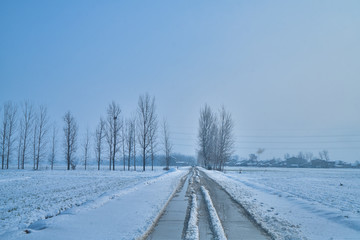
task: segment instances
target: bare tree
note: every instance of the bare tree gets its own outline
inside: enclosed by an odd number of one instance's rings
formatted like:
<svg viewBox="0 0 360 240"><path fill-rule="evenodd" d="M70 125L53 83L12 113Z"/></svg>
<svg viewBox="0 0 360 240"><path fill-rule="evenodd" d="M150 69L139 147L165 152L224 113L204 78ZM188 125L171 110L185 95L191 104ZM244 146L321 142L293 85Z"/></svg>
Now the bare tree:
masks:
<svg viewBox="0 0 360 240"><path fill-rule="evenodd" d="M219 135L218 120L216 116L217 115L214 115L212 127L211 125L211 132L210 137L209 146L208 150L210 154L209 155L209 165L212 166L212 169L217 169L219 157L219 150L218 145L219 141Z"/></svg>
<svg viewBox="0 0 360 240"><path fill-rule="evenodd" d="M207 168L211 167L211 155L213 139L214 127L215 117L211 109L208 105L205 105L203 109L200 110L199 126L198 139L200 150L199 148L198 157L198 163L203 166Z"/></svg>
<svg viewBox="0 0 360 240"><path fill-rule="evenodd" d="M153 170L154 164L154 160L157 147L157 132L158 128L157 117L154 108L154 115L150 124L150 152L151 156L152 172ZM155 109L155 106L154 107Z"/></svg>
<svg viewBox="0 0 360 240"><path fill-rule="evenodd" d="M323 150L319 152L319 155L320 159L327 161L329 161L330 160L329 153L327 150Z"/></svg>
<svg viewBox="0 0 360 240"><path fill-rule="evenodd" d="M65 157L67 164L67 170L74 169L75 169L76 165L74 157L75 154L77 149L77 141L78 127L76 122L75 119L69 110L64 116L63 121L64 119L64 129L63 127L65 137L64 138L64 149Z"/></svg>
<svg viewBox="0 0 360 240"><path fill-rule="evenodd" d="M308 159L306 160L311 161L313 158L313 153L311 152L306 152L305 155L305 159Z"/></svg>
<svg viewBox="0 0 360 240"><path fill-rule="evenodd" d="M38 131L39 120L37 115L35 115L33 119L33 139L32 143L33 149L33 170L36 170L36 152L37 146L36 141L38 133L37 131Z"/></svg>
<svg viewBox="0 0 360 240"><path fill-rule="evenodd" d="M8 116L7 118L8 112L7 105L5 102L4 107L3 116L2 120L1 129L1 155L2 169L4 169L5 161L5 153L6 139L8 124Z"/></svg>
<svg viewBox="0 0 360 240"><path fill-rule="evenodd" d="M224 106L219 110L219 117L216 116L208 105L204 105L206 106L200 110L199 128L198 139L200 148L198 152L198 163L208 168L214 168L212 169L222 170L225 164L230 158L233 152L234 145L233 128L233 122L231 116L231 114L226 111Z"/></svg>
<svg viewBox="0 0 360 240"><path fill-rule="evenodd" d="M11 103L12 102L8 102L5 106L6 110L5 109L3 110L7 112L6 116L7 120L6 119L7 125L7 129L5 137L6 160L5 164L7 169L9 168L9 164L13 149L13 145L15 141L15 139L14 135L16 131L16 121L17 111L17 107L16 105Z"/></svg>
<svg viewBox="0 0 360 240"><path fill-rule="evenodd" d="M130 170L130 166L131 158L135 159L134 158L135 150L134 151L135 145L135 130L136 118L134 117L126 120L125 119L123 130L123 148L124 168L125 171L125 160L127 160L127 165L128 171ZM134 166L134 170L136 168L135 164Z"/></svg>
<svg viewBox="0 0 360 240"><path fill-rule="evenodd" d="M49 160L51 167L51 169L52 171L54 166L56 154L56 148L57 140L56 142L57 134L58 130L55 123L54 122L52 130L51 143L51 151L50 155Z"/></svg>
<svg viewBox="0 0 360 240"><path fill-rule="evenodd" d="M47 108L44 106L40 106L39 109L39 114L37 118L36 119L36 124L34 124L34 136L36 136L35 141L35 147L34 149L36 150L35 157L36 163L35 170L39 170L39 164L41 159L45 156L46 152L45 152L47 141L44 140L46 140L46 136L48 132L48 123Z"/></svg>
<svg viewBox="0 0 360 240"><path fill-rule="evenodd" d="M20 126L18 138L17 157L18 165L18 169L22 168L21 167L21 163L22 149L22 144L23 138L22 131L23 133L22 129L22 125L20 122Z"/></svg>
<svg viewBox="0 0 360 240"><path fill-rule="evenodd" d="M168 125L165 119L163 121L162 131L163 129L163 148L165 156L166 166L165 170L169 170L172 147L172 144L170 140L170 134Z"/></svg>
<svg viewBox="0 0 360 240"><path fill-rule="evenodd" d="M128 172L130 169L130 165L131 157L133 157L134 161L134 170L136 170L135 161L135 130L136 118L134 117L129 119L126 122L126 148L128 164Z"/></svg>
<svg viewBox="0 0 360 240"><path fill-rule="evenodd" d="M231 114L226 111L224 107L220 110L220 117L218 135L219 133L218 140L218 149L219 163L218 170L223 170L224 164L225 166L226 161L228 161L233 153L234 149L233 125L233 120L232 122Z"/></svg>
<svg viewBox="0 0 360 240"><path fill-rule="evenodd" d="M297 158L300 159L306 159L305 155L301 150L298 154Z"/></svg>
<svg viewBox="0 0 360 240"><path fill-rule="evenodd" d="M110 127L109 125L113 125L113 122L110 122L109 124L109 117L106 126L106 140L108 145L109 157L109 170L113 169L112 168L113 149L113 145L114 139L113 132Z"/></svg>
<svg viewBox="0 0 360 240"><path fill-rule="evenodd" d="M123 169L125 172L126 168L126 153L125 149L126 141L127 128L126 124L127 125L126 121L122 121L123 124L121 136L122 150L123 165Z"/></svg>
<svg viewBox="0 0 360 240"><path fill-rule="evenodd" d="M22 116L20 122L21 127L20 128L21 132L20 134L20 138L22 138L21 160L21 169L24 169L25 162L28 155L28 154L27 150L30 143L29 139L34 121L34 119L33 106L28 102L30 101L25 101L22 106ZM35 167L35 161L34 163L34 169Z"/></svg>
<svg viewBox="0 0 360 240"><path fill-rule="evenodd" d="M95 152L97 161L98 169L99 170L100 170L101 158L101 156L103 152L103 139L104 139L106 135L106 131L105 126L106 128L106 122L101 118L100 117L100 121L96 130L95 135Z"/></svg>
<svg viewBox="0 0 360 240"><path fill-rule="evenodd" d="M11 101L4 103L3 108L3 117L1 127L1 155L2 169L8 168L9 159L11 155L12 147L14 141L14 137L13 136L15 131L16 125L16 116L17 108Z"/></svg>
<svg viewBox="0 0 360 240"><path fill-rule="evenodd" d="M154 135L155 137L154 128L154 122L156 121L155 104L155 99L153 96L152 98L147 94L139 96L138 105L138 128L137 126L138 134L138 142L141 149L141 154L143 162L143 171L145 171L146 161L148 157L149 152L154 154Z"/></svg>
<svg viewBox="0 0 360 240"><path fill-rule="evenodd" d="M120 148L119 139L121 140L120 136L122 125L121 118L120 120L120 115L121 111L119 105L117 104L113 101L108 107L107 112L108 116L107 121L107 131L106 135L109 148L109 170L113 169L114 170L115 170L115 166L116 154L119 152Z"/></svg>
<svg viewBox="0 0 360 240"><path fill-rule="evenodd" d="M84 165L86 171L87 168L87 164L89 157L90 140L90 133L88 127L86 130L86 134L84 140L83 146L84 154Z"/></svg>

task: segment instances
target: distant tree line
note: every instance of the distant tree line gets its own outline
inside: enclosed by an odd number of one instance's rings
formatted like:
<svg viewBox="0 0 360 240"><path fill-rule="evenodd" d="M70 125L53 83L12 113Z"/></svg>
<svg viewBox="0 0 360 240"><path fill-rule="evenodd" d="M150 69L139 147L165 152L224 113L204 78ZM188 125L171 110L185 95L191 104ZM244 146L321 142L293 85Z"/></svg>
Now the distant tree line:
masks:
<svg viewBox="0 0 360 240"><path fill-rule="evenodd" d="M246 166L269 167L290 167L313 168L345 168L360 167L360 165L358 161L352 164L341 161L330 161L330 155L328 150L320 150L317 156L310 152L304 152L300 151L298 154L294 154L290 155L289 153L284 154L283 159L279 158L274 158L260 161L260 154L266 150L264 149L260 149L255 153L249 154L249 157L245 159L239 159L239 156L233 156L227 165L230 166Z"/></svg>
<svg viewBox="0 0 360 240"><path fill-rule="evenodd" d="M217 114L213 112L209 105L205 105L200 111L199 125L198 134L198 141L199 145L198 154L198 164L206 168L210 169L223 170L225 164L231 157L234 151L234 142L233 129L234 127L231 115L230 113L226 111L225 107L222 107Z"/></svg>
<svg viewBox="0 0 360 240"><path fill-rule="evenodd" d="M92 144L98 170L100 170L104 159L109 161L108 170L115 170L118 162L123 161L123 170L136 170L136 161L137 153L142 159L142 171L146 170L147 161L151 160L151 167L153 171L155 155L161 148L166 159L166 169L169 169L172 147L168 125L165 119L159 127L155 98L147 94L139 96L136 114L128 118L123 117L120 105L113 101L109 104L106 110L106 118L100 117L98 125L93 133L87 128L84 138L79 140L79 126L73 114L69 110L65 113L62 120L63 124L63 135L60 135L56 123L50 123L47 108L43 105L36 107L28 101L24 101L20 106L9 101L4 103L0 108L1 117L0 136L1 169L8 169L11 163L19 169L24 169L26 164L31 163L33 170L38 170L41 162L48 162L52 170L56 161L59 142L61 138L63 154L67 170L76 169L80 157L86 170L91 154Z"/></svg>

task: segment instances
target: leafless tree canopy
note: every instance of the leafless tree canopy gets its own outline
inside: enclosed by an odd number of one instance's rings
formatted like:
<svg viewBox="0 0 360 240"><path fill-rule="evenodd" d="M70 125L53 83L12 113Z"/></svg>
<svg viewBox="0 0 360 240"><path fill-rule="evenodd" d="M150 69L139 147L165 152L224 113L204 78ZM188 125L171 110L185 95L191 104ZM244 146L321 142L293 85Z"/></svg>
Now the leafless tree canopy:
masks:
<svg viewBox="0 0 360 240"><path fill-rule="evenodd" d="M38 115L36 118L36 123L34 126L34 136L35 143L34 141L35 163L36 163L34 169L37 170L39 169L39 164L41 160L42 160L46 153L45 149L46 147L47 142L46 140L46 136L48 132L48 123L47 108L44 106L40 106Z"/></svg>
<svg viewBox="0 0 360 240"><path fill-rule="evenodd" d="M313 153L309 152L306 152L305 154L305 158L308 162L309 161L313 160Z"/></svg>
<svg viewBox="0 0 360 240"><path fill-rule="evenodd" d="M22 114L20 122L20 130L19 143L23 143L20 152L18 153L22 155L20 161L21 169L24 169L24 165L28 156L28 149L30 142L30 133L31 133L34 122L34 117L33 106L27 101L25 101L22 106ZM33 144L36 137L36 134L33 139ZM35 168L35 161L34 162L34 170ZM35 156L34 155L34 160L35 160Z"/></svg>
<svg viewBox="0 0 360 240"><path fill-rule="evenodd" d="M54 122L52 129L51 143L51 147L49 159L50 164L51 168L52 171L54 166L56 154L57 134L58 130L55 123Z"/></svg>
<svg viewBox="0 0 360 240"><path fill-rule="evenodd" d="M135 150L135 143L136 143L135 139L136 133L135 135L135 130L136 118L134 117L129 119L128 118L125 122L124 133L124 160L127 159L127 165L128 171L130 170L131 160L132 159L135 161L135 154L134 156ZM134 162L134 167L136 163Z"/></svg>
<svg viewBox="0 0 360 240"><path fill-rule="evenodd" d="M204 166L208 168L208 167L212 166L210 164L210 159L212 140L212 132L215 120L215 117L212 112L209 106L207 105L206 104L204 108L200 110L199 127L198 137L199 145L200 149L199 150L198 158L199 164Z"/></svg>
<svg viewBox="0 0 360 240"><path fill-rule="evenodd" d="M77 148L77 141L78 127L74 117L73 116L70 112L70 111L65 114L63 119L64 121L64 129L63 127L64 135L64 152L67 164L67 170L74 169L75 169L76 165L75 158L74 154L75 155Z"/></svg>
<svg viewBox="0 0 360 240"><path fill-rule="evenodd" d="M86 133L84 139L83 145L84 155L84 166L85 170L87 169L87 165L89 157L90 147L90 132L88 128L87 127Z"/></svg>
<svg viewBox="0 0 360 240"><path fill-rule="evenodd" d="M141 149L141 154L143 162L143 171L145 171L146 161L150 153L153 158L155 143L155 139L157 124L156 120L155 105L155 97L151 98L148 94L146 94L139 97L138 106L138 128L137 126L138 134L138 142Z"/></svg>
<svg viewBox="0 0 360 240"><path fill-rule="evenodd" d="M328 161L330 160L329 153L327 150L323 150L319 152L319 155L320 159Z"/></svg>
<svg viewBox="0 0 360 240"><path fill-rule="evenodd" d="M220 118L218 130L218 142L217 146L218 150L218 160L216 161L215 168L222 170L226 161L230 159L231 155L233 154L234 148L233 126L233 122L232 119L231 114L226 111L224 107L220 110Z"/></svg>
<svg viewBox="0 0 360 240"><path fill-rule="evenodd" d="M16 129L16 120L17 106L11 102L7 102L4 104L3 111L3 119L1 131L1 153L2 165L2 169L8 169L11 156L12 156L13 146L15 141L15 137L14 137Z"/></svg>
<svg viewBox="0 0 360 240"><path fill-rule="evenodd" d="M158 127L157 116L155 112L155 105L153 110L154 112L154 117L153 115L152 120L150 123L150 150L151 158L152 172L153 170L155 154L157 150L157 135Z"/></svg>
<svg viewBox="0 0 360 240"><path fill-rule="evenodd" d="M8 114L9 112L8 107L8 103L5 103L4 105L2 118L1 131L1 153L2 169L4 169L5 165L5 160L6 154L5 156L6 150L6 138L8 130Z"/></svg>
<svg viewBox="0 0 360 240"><path fill-rule="evenodd" d="M98 170L100 170L101 161L101 157L103 152L103 142L106 135L106 122L101 118L100 117L100 121L96 130L95 135L95 151L96 159L98 167Z"/></svg>
<svg viewBox="0 0 360 240"><path fill-rule="evenodd" d="M233 124L231 114L226 111L223 106L219 112L219 117L218 119L207 104L200 112L199 126L198 139L199 144L198 159L198 163L208 168L212 168L222 170L225 163L231 156L233 152L234 145L233 130Z"/></svg>
<svg viewBox="0 0 360 240"><path fill-rule="evenodd" d="M121 111L119 105L117 104L113 101L108 107L107 112L108 117L107 115L106 137L109 148L109 170L113 169L114 171L115 169L116 154L120 151L120 146L122 122L120 117Z"/></svg>
<svg viewBox="0 0 360 240"><path fill-rule="evenodd" d="M163 132L163 148L165 156L166 165L166 169L168 170L170 165L170 161L172 148L172 144L170 140L170 134L168 125L165 119L163 122L162 128Z"/></svg>

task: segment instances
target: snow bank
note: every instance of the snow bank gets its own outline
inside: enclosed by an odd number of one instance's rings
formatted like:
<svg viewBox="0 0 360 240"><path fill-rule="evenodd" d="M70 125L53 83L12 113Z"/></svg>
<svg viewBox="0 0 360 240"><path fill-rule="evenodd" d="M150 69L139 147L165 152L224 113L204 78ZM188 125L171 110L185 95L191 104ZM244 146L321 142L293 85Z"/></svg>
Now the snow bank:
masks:
<svg viewBox="0 0 360 240"><path fill-rule="evenodd" d="M215 239L220 240L225 240L227 239L223 228L220 220L217 213L215 208L213 204L209 193L207 189L203 186L201 186L201 188L209 213L211 222L215 237Z"/></svg>
<svg viewBox="0 0 360 240"><path fill-rule="evenodd" d="M197 223L198 223L198 214L197 197L195 193L192 193L191 198L191 205L190 216L188 224L187 231L185 237L186 240L195 240L199 239L199 231Z"/></svg>
<svg viewBox="0 0 360 240"><path fill-rule="evenodd" d="M256 221L276 239L358 239L360 235L360 213L359 208L360 202L355 199L360 199L360 171L335 169L336 170L324 169L258 169L243 169L243 174L229 172L225 174L220 172L203 170L206 174L217 182L237 201L243 206Z"/></svg>

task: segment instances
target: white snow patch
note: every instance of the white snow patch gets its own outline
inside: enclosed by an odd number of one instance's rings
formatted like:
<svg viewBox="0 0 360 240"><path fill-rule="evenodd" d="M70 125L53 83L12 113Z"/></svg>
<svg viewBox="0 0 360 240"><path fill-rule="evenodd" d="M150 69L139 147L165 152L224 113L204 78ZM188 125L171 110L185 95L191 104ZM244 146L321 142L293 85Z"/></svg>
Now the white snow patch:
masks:
<svg viewBox="0 0 360 240"><path fill-rule="evenodd" d="M209 193L207 189L203 186L201 186L201 188L209 213L212 226L215 235L215 239L220 240L225 240L227 239L223 228L220 220L217 213L215 208L213 204Z"/></svg>
<svg viewBox="0 0 360 240"><path fill-rule="evenodd" d="M199 239L199 235L198 222L198 212L197 201L197 197L195 193L192 193L191 202L190 218L189 219L187 230L185 237L186 240L195 240Z"/></svg>
<svg viewBox="0 0 360 240"><path fill-rule="evenodd" d="M200 183L200 179L198 175L197 177L196 175L195 180L197 183Z"/></svg>

